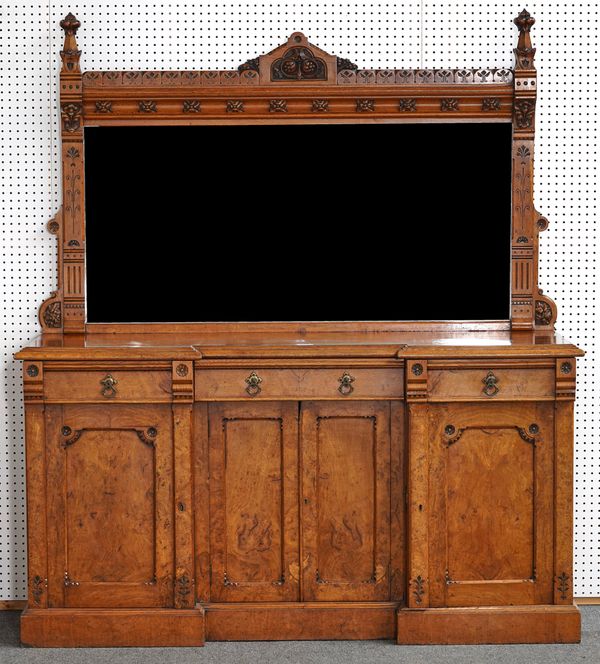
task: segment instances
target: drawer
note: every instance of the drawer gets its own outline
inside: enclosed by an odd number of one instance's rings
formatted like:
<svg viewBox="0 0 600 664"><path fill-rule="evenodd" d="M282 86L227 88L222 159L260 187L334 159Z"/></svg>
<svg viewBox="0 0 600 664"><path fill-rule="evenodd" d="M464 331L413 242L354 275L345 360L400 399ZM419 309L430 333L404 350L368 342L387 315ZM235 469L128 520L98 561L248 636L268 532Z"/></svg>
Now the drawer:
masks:
<svg viewBox="0 0 600 664"><path fill-rule="evenodd" d="M172 401L171 373L167 371L127 371L109 370L95 371L44 371L44 392L46 401L66 403L103 402L139 402L143 403L162 402L168 402Z"/></svg>
<svg viewBox="0 0 600 664"><path fill-rule="evenodd" d="M195 399L200 400L223 400L256 399L272 400L287 399L293 400L314 399L360 399L401 398L404 392L403 385L404 370L400 368L382 369L349 368L325 369L262 369L258 367L254 369L198 369L195 374Z"/></svg>
<svg viewBox="0 0 600 664"><path fill-rule="evenodd" d="M527 369L489 367L474 369L428 369L428 392L430 401L499 400L534 400L553 399L555 392L555 373L554 369L532 368Z"/></svg>

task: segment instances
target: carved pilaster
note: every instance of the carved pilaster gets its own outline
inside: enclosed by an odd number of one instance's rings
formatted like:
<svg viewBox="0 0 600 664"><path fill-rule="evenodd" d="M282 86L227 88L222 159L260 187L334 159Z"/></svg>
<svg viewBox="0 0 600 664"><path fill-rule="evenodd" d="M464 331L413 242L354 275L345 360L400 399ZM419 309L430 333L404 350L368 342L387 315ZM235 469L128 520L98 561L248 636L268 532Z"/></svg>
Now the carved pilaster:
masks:
<svg viewBox="0 0 600 664"><path fill-rule="evenodd" d="M85 323L84 298L84 185L83 154L83 117L82 76L80 68L80 52L77 47L76 36L80 23L73 14L69 13L60 23L65 33L64 45L61 52L62 66L60 74L60 101L61 123L63 208L60 239L62 260L58 266L62 273L60 295L61 322L64 333L83 332Z"/></svg>
<svg viewBox="0 0 600 664"><path fill-rule="evenodd" d="M173 428L175 470L174 483L175 515L174 513L176 573L174 592L174 607L183 609L194 607L195 581L193 577L194 561L192 503L192 439L193 435L192 418L194 387L194 361L176 360L172 362Z"/></svg>
<svg viewBox="0 0 600 664"><path fill-rule="evenodd" d="M572 548L573 526L573 467L574 445L574 403L576 384L576 361L574 357L556 359L556 383L554 465L554 489L555 493L554 506L554 579L554 604L573 604L573 552Z"/></svg>
<svg viewBox="0 0 600 664"><path fill-rule="evenodd" d="M427 399L427 362L420 360L408 360L406 367L406 397L407 401L423 401Z"/></svg>
<svg viewBox="0 0 600 664"><path fill-rule="evenodd" d="M535 50L531 44L530 31L536 20L524 9L514 21L519 31L518 45L514 50L516 60L514 76L513 130L512 158L513 162L512 247L512 275L511 320L513 330L531 330L535 327L547 327L552 331L557 309L552 301L542 295L538 287L538 233L547 227L547 223L535 209L533 201L533 173L535 114L537 90L537 81L534 63Z"/></svg>
<svg viewBox="0 0 600 664"><path fill-rule="evenodd" d="M38 361L32 362L28 361L23 363L24 402L27 404L31 403L36 404L43 402L43 363Z"/></svg>
<svg viewBox="0 0 600 664"><path fill-rule="evenodd" d="M576 390L576 362L575 358L561 358L556 361L556 401L574 401Z"/></svg>

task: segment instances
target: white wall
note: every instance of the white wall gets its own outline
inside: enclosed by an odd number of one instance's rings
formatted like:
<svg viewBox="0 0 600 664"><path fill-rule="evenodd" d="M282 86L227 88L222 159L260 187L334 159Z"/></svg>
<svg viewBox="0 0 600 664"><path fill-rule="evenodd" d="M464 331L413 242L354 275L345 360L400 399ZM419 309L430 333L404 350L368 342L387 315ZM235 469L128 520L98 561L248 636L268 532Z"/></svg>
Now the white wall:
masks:
<svg viewBox="0 0 600 664"><path fill-rule="evenodd" d="M0 409L0 600L25 598L26 574L23 414L19 367L11 354L37 332L36 308L55 286L55 240L44 229L59 203L57 76L62 33L57 23L70 10L83 22L78 35L83 69L170 69L230 68L283 42L294 30L304 31L313 43L366 67L512 66L517 31L512 22L523 2L485 2L409 0L402 2L299 1L295 2L203 2L199 0L143 2L83 1L70 3L0 0L0 188L2 223L0 324L4 341L0 382L4 395ZM550 229L542 235L541 285L559 304L559 331L588 351L579 368L576 434L575 593L579 596L600 596L599 470L600 442L598 368L595 343L598 326L596 228L598 173L598 52L598 5L593 2L576 3L556 0L529 0L527 7L538 21L532 32L539 76L536 178L536 208L550 219ZM490 277L482 264L482 279ZM496 184L489 182L491 198Z"/></svg>

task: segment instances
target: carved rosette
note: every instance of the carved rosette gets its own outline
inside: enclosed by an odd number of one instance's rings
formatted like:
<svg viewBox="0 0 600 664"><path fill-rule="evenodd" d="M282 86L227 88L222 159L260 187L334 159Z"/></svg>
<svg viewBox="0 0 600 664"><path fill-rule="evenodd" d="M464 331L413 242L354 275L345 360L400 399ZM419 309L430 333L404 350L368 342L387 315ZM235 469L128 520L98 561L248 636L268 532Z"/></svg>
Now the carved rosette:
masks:
<svg viewBox="0 0 600 664"><path fill-rule="evenodd" d="M327 68L324 60L315 56L312 50L302 46L298 46L290 49L285 52L282 57L275 60L271 67L271 81L297 80L320 80L322 81L327 79Z"/></svg>

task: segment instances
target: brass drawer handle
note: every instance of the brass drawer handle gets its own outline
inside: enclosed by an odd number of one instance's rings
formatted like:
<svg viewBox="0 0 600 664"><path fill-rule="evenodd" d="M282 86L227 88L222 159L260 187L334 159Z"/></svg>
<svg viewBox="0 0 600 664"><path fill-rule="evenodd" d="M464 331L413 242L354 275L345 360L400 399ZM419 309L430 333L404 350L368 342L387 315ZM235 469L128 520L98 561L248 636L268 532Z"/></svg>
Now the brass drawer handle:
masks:
<svg viewBox="0 0 600 664"><path fill-rule="evenodd" d="M342 395L346 396L352 393L354 390L352 384L356 379L347 372L343 372L345 373L338 379L339 384L338 390Z"/></svg>
<svg viewBox="0 0 600 664"><path fill-rule="evenodd" d="M118 382L111 374L107 374L104 379L100 380L100 384L103 386L101 390L101 395L106 398L110 398L114 397L117 393L116 384L117 386Z"/></svg>
<svg viewBox="0 0 600 664"><path fill-rule="evenodd" d="M262 383L262 380L258 374L254 371L245 379L246 385L247 383L246 391L249 395L253 397L259 394L261 391L260 383Z"/></svg>
<svg viewBox="0 0 600 664"><path fill-rule="evenodd" d="M495 396L500 390L497 384L499 382L498 378L494 375L493 371L490 370L482 381L484 384L483 392L486 396L491 397Z"/></svg>

